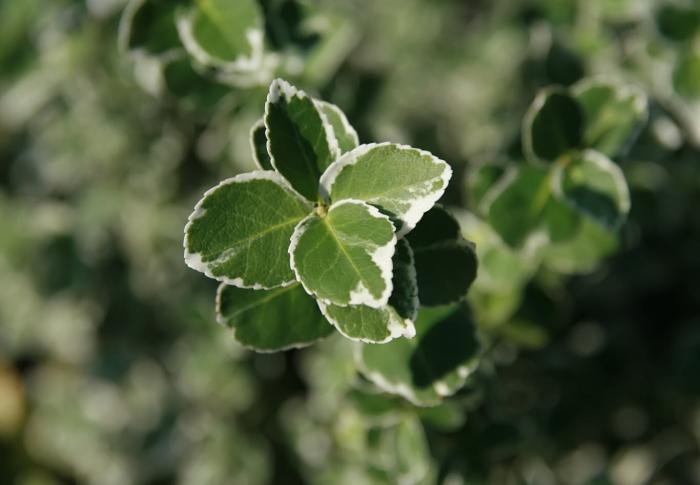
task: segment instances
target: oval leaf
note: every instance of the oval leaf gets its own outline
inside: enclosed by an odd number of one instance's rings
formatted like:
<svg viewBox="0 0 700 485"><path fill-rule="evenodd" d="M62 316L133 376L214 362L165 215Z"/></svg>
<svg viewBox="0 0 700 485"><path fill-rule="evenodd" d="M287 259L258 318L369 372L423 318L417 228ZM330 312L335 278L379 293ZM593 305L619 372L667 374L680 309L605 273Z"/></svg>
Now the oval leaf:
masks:
<svg viewBox="0 0 700 485"><path fill-rule="evenodd" d="M399 237L410 231L422 217L444 193L452 174L451 166L428 152L410 147L391 143L362 145L344 155L329 167L321 178L321 190L333 201L348 199L362 200L378 207L397 223Z"/></svg>
<svg viewBox="0 0 700 485"><path fill-rule="evenodd" d="M257 290L243 289L224 284L220 285L217 292L216 307L217 322L233 329L236 340L249 349L261 352L272 352L307 346L329 335L334 330L319 311L315 301L304 291L300 284L296 283L289 286L270 290Z"/></svg>
<svg viewBox="0 0 700 485"><path fill-rule="evenodd" d="M616 228L625 220L630 208L630 199L629 190L623 174L619 167L603 155L593 150L587 150L572 158L568 164L563 165L555 171L554 184L555 193L563 200L582 213L590 217L604 227L612 229Z"/></svg>
<svg viewBox="0 0 700 485"><path fill-rule="evenodd" d="M525 153L530 161L545 161L552 162L570 150L581 146L583 138L583 112L576 100L563 90L548 88L539 92L525 116L523 127L523 145Z"/></svg>
<svg viewBox="0 0 700 485"><path fill-rule="evenodd" d="M260 67L263 56L263 22L259 4L254 0L196 0L191 8L181 10L177 17L177 29L181 40L187 51L202 65L231 70L251 71Z"/></svg>
<svg viewBox="0 0 700 485"><path fill-rule="evenodd" d="M267 99L265 113L265 121L268 153L270 154L272 164L290 183L296 190L310 200L315 201L319 198L319 178L326 168L341 154L333 132L333 128L312 98L280 78L272 82Z"/></svg>
<svg viewBox="0 0 700 485"><path fill-rule="evenodd" d="M359 139L357 133L348 120L344 112L337 106L331 103L323 101L316 101L321 110L325 115L328 121L331 125L341 153L345 153L355 148L359 145Z"/></svg>
<svg viewBox="0 0 700 485"><path fill-rule="evenodd" d="M386 305L392 290L392 260L396 243L393 226L389 218L370 205L360 201L347 200L332 205L325 215L312 214L301 222L295 229L289 251L292 268L306 290L324 302L342 306L353 305L367 305L376 309Z"/></svg>
<svg viewBox="0 0 700 485"><path fill-rule="evenodd" d="M356 355L356 362L362 374L384 391L402 396L414 404L420 406L434 406L440 404L443 398L453 394L465 385L468 377L477 366L480 346L476 336L475 329L470 312L464 303L429 309L421 308L416 324L417 337L413 339L398 339L383 345L358 344Z"/></svg>
<svg viewBox="0 0 700 485"><path fill-rule="evenodd" d="M271 159L267 150L267 145L266 130L263 119L261 119L252 126L250 133L250 141L251 149L255 163L262 170L274 170L274 167L272 166Z"/></svg>
<svg viewBox="0 0 700 485"><path fill-rule="evenodd" d="M610 82L598 81L586 81L574 86L573 91L574 95L583 109L585 117L584 138L584 146L595 149L608 156L615 156L630 144L647 116L647 101L644 93L628 85L617 85Z"/></svg>
<svg viewBox="0 0 700 485"><path fill-rule="evenodd" d="M543 215L551 196L551 181L547 170L537 167L525 165L517 165L498 183L491 194L492 198L487 209L487 220L505 243L512 247L517 248L523 246L540 227L543 220Z"/></svg>
<svg viewBox="0 0 700 485"><path fill-rule="evenodd" d="M463 298L476 277L477 271L477 261L474 246L462 237L460 226L456 219L441 206L435 206L425 214L414 230L406 236L414 253L420 304L426 306L434 306L457 302Z"/></svg>
<svg viewBox="0 0 700 485"><path fill-rule="evenodd" d="M177 30L175 24L175 11L182 2L167 0L129 0L120 19L119 28L119 47L124 50L141 50L151 54L161 54L171 49L180 47Z"/></svg>
<svg viewBox="0 0 700 485"><path fill-rule="evenodd" d="M311 210L310 205L291 189L277 173L256 171L225 180L205 193L188 220L185 230L185 260L188 266L220 281L243 288L270 288L291 284L294 280L287 253L291 236L295 227Z"/></svg>
<svg viewBox="0 0 700 485"><path fill-rule="evenodd" d="M328 320L345 336L351 339L369 343L385 343L400 336L412 337L416 334L413 321L416 317L418 309L418 291L412 251L406 240L398 240L393 260L393 290L388 304L381 308L374 308L364 305L358 305L340 306L319 302L319 307Z"/></svg>

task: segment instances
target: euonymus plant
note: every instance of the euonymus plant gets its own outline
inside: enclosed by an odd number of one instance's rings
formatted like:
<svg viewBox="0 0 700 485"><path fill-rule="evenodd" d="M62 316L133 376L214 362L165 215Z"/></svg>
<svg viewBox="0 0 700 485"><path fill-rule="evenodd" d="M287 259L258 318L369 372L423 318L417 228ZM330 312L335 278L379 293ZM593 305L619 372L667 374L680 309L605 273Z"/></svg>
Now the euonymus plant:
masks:
<svg viewBox="0 0 700 485"><path fill-rule="evenodd" d="M419 306L440 306L460 302L476 275L476 260L473 246L462 237L458 222L443 208L434 204L444 193L452 173L449 165L426 151L392 143L358 145L358 136L339 107L313 98L280 78L269 87L263 119L251 128L251 148L259 170L234 176L206 192L189 218L184 238L185 260L189 266L221 282L216 299L218 321L233 328L238 342L256 351L276 351L311 344L337 329L344 337L367 343L385 343L399 337L414 338L432 330L427 350L444 338L451 339L460 332L474 336L466 309L451 305L418 317ZM457 356L467 361L474 355L475 341L459 341ZM439 322L453 331L445 333L433 328ZM369 349L368 361L376 358ZM434 377L424 377L432 386Z"/></svg>
<svg viewBox="0 0 700 485"><path fill-rule="evenodd" d="M630 144L647 115L646 96L631 86L606 80L590 79L581 81L568 90L558 87L546 88L539 93L525 116L522 133L526 162L505 167L488 165L475 172L471 186L479 210L506 244L516 249L537 246L542 242L561 243L575 239L582 229L592 225L597 228L592 230L614 231L623 223L630 209L629 189L622 171L610 158L620 154Z"/></svg>

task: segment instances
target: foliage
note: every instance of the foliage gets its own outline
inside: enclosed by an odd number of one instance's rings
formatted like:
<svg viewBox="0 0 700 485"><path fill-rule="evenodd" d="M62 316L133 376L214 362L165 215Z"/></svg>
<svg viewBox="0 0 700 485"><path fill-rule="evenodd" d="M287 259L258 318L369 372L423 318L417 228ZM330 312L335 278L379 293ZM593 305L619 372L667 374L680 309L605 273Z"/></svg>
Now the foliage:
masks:
<svg viewBox="0 0 700 485"><path fill-rule="evenodd" d="M584 0L462 1L269 0L223 1L104 0L0 1L0 400L0 477L12 484L439 483L617 484L698 482L700 344L698 290L700 112L697 65L700 10L695 1ZM202 277L182 264L182 226L196 204L186 239L187 261L216 280ZM358 274L335 268L340 247L350 255L340 263L367 263ZM341 245L327 243L342 229Z"/></svg>

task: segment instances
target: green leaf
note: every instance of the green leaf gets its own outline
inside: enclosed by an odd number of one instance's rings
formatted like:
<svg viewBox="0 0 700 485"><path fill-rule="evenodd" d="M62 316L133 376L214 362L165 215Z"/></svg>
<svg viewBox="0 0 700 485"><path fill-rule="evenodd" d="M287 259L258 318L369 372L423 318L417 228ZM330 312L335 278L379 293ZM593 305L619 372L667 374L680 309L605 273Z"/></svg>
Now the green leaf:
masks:
<svg viewBox="0 0 700 485"><path fill-rule="evenodd" d="M328 120L331 125L341 153L345 153L354 149L359 145L359 139L355 130L349 122L344 112L338 107L331 103L323 101L315 101Z"/></svg>
<svg viewBox="0 0 700 485"><path fill-rule="evenodd" d="M612 253L618 246L618 239L615 232L609 231L591 220L583 218L574 236L563 242L547 245L542 249L543 264L550 269L563 274L576 274L592 272L597 268L603 258Z"/></svg>
<svg viewBox="0 0 700 485"><path fill-rule="evenodd" d="M150 54L161 54L171 49L180 47L177 30L175 24L175 10L185 2L181 0L130 0L123 12L119 26L119 45L122 50L142 50Z"/></svg>
<svg viewBox="0 0 700 485"><path fill-rule="evenodd" d="M414 252L420 303L425 306L436 306L459 301L464 297L476 277L477 271L477 261L474 246L462 237L460 226L456 219L441 206L436 206L427 212L412 232L406 236Z"/></svg>
<svg viewBox="0 0 700 485"><path fill-rule="evenodd" d="M477 211L482 212L482 202L486 199L490 191L504 175L507 169L502 165L489 164L479 166L469 173L466 186L471 206L477 208Z"/></svg>
<svg viewBox="0 0 700 485"><path fill-rule="evenodd" d="M626 148L633 140L634 136L648 116L646 97L643 92L629 85L619 85L608 82L593 80L580 83L573 87L573 93L583 110L585 118L584 135L584 146L595 149L608 156L615 156Z"/></svg>
<svg viewBox="0 0 700 485"><path fill-rule="evenodd" d="M310 200L315 201L319 199L319 178L329 165L341 154L331 125L313 99L284 80L276 79L271 83L265 109L265 121L268 151L274 168L283 175L297 191Z"/></svg>
<svg viewBox="0 0 700 485"><path fill-rule="evenodd" d="M494 230L500 235L502 240L511 247L517 248L522 247L539 228L543 219L543 214L551 195L551 181L547 170L538 167L521 164L515 167L499 182L499 186L495 188L488 209L487 219Z"/></svg>
<svg viewBox="0 0 700 485"><path fill-rule="evenodd" d="M544 210L544 227L548 236L548 241L551 243L565 242L573 238L576 234L582 221L582 217L577 211L568 204L554 197L550 197Z"/></svg>
<svg viewBox="0 0 700 485"><path fill-rule="evenodd" d="M694 51L689 49L681 53L673 70L673 86L677 94L693 100L700 98L700 55Z"/></svg>
<svg viewBox="0 0 700 485"><path fill-rule="evenodd" d="M420 421L416 416L404 416L394 427L383 430L380 439L379 450L384 450L385 454L380 452L378 457L381 461L381 469L390 471L390 479L392 483L407 484L422 484L430 472L431 464L431 455L424 429Z"/></svg>
<svg viewBox="0 0 700 485"><path fill-rule="evenodd" d="M358 344L356 355L357 364L362 374L380 388L390 393L400 395L417 406L434 406L440 404L443 398L451 395L463 387L469 376L477 366L480 346L470 312L465 303L460 304L427 309L421 308L416 324L417 336L413 339L398 339L383 345Z"/></svg>
<svg viewBox="0 0 700 485"><path fill-rule="evenodd" d="M261 119L252 126L250 133L250 141L251 149L255 163L262 170L275 170L272 165L270 156L267 150L266 127L265 129L264 119Z"/></svg>
<svg viewBox="0 0 700 485"><path fill-rule="evenodd" d="M342 306L353 305L365 305L375 308L380 308L386 305L392 292L392 260L396 243L393 226L388 217L382 214L374 207L361 201L346 200L331 205L326 215L319 211L307 217L295 228L289 251L292 266L297 278L308 292L323 302Z"/></svg>
<svg viewBox="0 0 700 485"><path fill-rule="evenodd" d="M315 301L303 289L298 282L288 286L269 290L258 290L244 289L222 284L218 288L216 302L216 313L218 322L233 329L236 340L247 348L260 352L272 352L307 346L332 333L333 329L319 311Z"/></svg>
<svg viewBox="0 0 700 485"><path fill-rule="evenodd" d="M273 172L256 171L244 174L225 180L205 193L189 217L185 230L185 260L188 266L220 281L243 288L266 289L287 285L294 281L287 251L294 228L311 210L310 205L291 189L281 176Z"/></svg>
<svg viewBox="0 0 700 485"><path fill-rule="evenodd" d="M570 162L557 168L553 181L554 190L558 197L580 212L592 218L604 227L614 229L618 227L625 219L630 209L630 196L625 178L620 168L606 157L598 152L591 150L587 150L571 158Z"/></svg>
<svg viewBox="0 0 700 485"><path fill-rule="evenodd" d="M581 146L583 139L583 112L577 101L565 91L554 88L548 88L539 92L525 116L523 127L523 148L528 159L533 162L542 161L554 161L570 150Z"/></svg>
<svg viewBox="0 0 700 485"><path fill-rule="evenodd" d="M262 63L264 34L262 14L256 0L196 0L191 8L181 10L177 16L177 29L182 43L190 54L202 65L231 70L249 71L258 69Z"/></svg>
<svg viewBox="0 0 700 485"><path fill-rule="evenodd" d="M674 41L683 41L691 39L700 29L700 12L696 6L668 3L659 8L656 12L655 18L657 27L661 34Z"/></svg>
<svg viewBox="0 0 700 485"><path fill-rule="evenodd" d="M410 147L389 143L362 145L344 155L329 167L321 178L321 189L333 201L348 199L362 200L378 207L397 223L399 237L410 231L425 213L443 194L451 177L452 171L449 165L428 152Z"/></svg>
<svg viewBox="0 0 700 485"><path fill-rule="evenodd" d="M415 329L413 321L416 317L418 309L418 291L413 256L410 246L405 240L398 240L393 259L393 290L388 304L380 308L374 308L364 305L358 305L340 306L319 302L319 307L328 320L337 328L339 332L348 338L368 343L385 343L395 338L403 336L411 338L415 335Z"/></svg>

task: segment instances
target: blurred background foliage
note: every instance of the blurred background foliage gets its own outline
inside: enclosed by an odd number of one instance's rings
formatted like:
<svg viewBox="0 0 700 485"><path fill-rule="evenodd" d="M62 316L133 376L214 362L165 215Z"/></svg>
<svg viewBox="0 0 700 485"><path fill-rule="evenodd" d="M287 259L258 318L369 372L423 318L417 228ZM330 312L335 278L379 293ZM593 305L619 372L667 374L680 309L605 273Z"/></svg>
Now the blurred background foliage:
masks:
<svg viewBox="0 0 700 485"><path fill-rule="evenodd" d="M259 0L265 33L261 67L248 77L197 62L179 43L172 12L190 2L98 0L3 0L0 7L0 482L21 485L386 483L499 484L686 484L700 480L700 2L658 0ZM256 355L241 348L213 318L215 283L186 268L182 260L182 226L201 192L221 179L253 168L247 132L261 113L268 81L281 74L305 89L341 106L365 142L390 140L428 149L452 164L456 172L444 200L460 218L465 235L477 243L481 272L468 297L485 351L463 390L437 407L420 408L380 392L357 374L348 342L335 336L308 350ZM525 251L510 249L483 218L478 203L501 165L522 160L520 125L539 88L599 76L629 82L648 95L650 115L633 146L616 159L631 185L631 217L617 234L584 224L579 237Z"/></svg>

